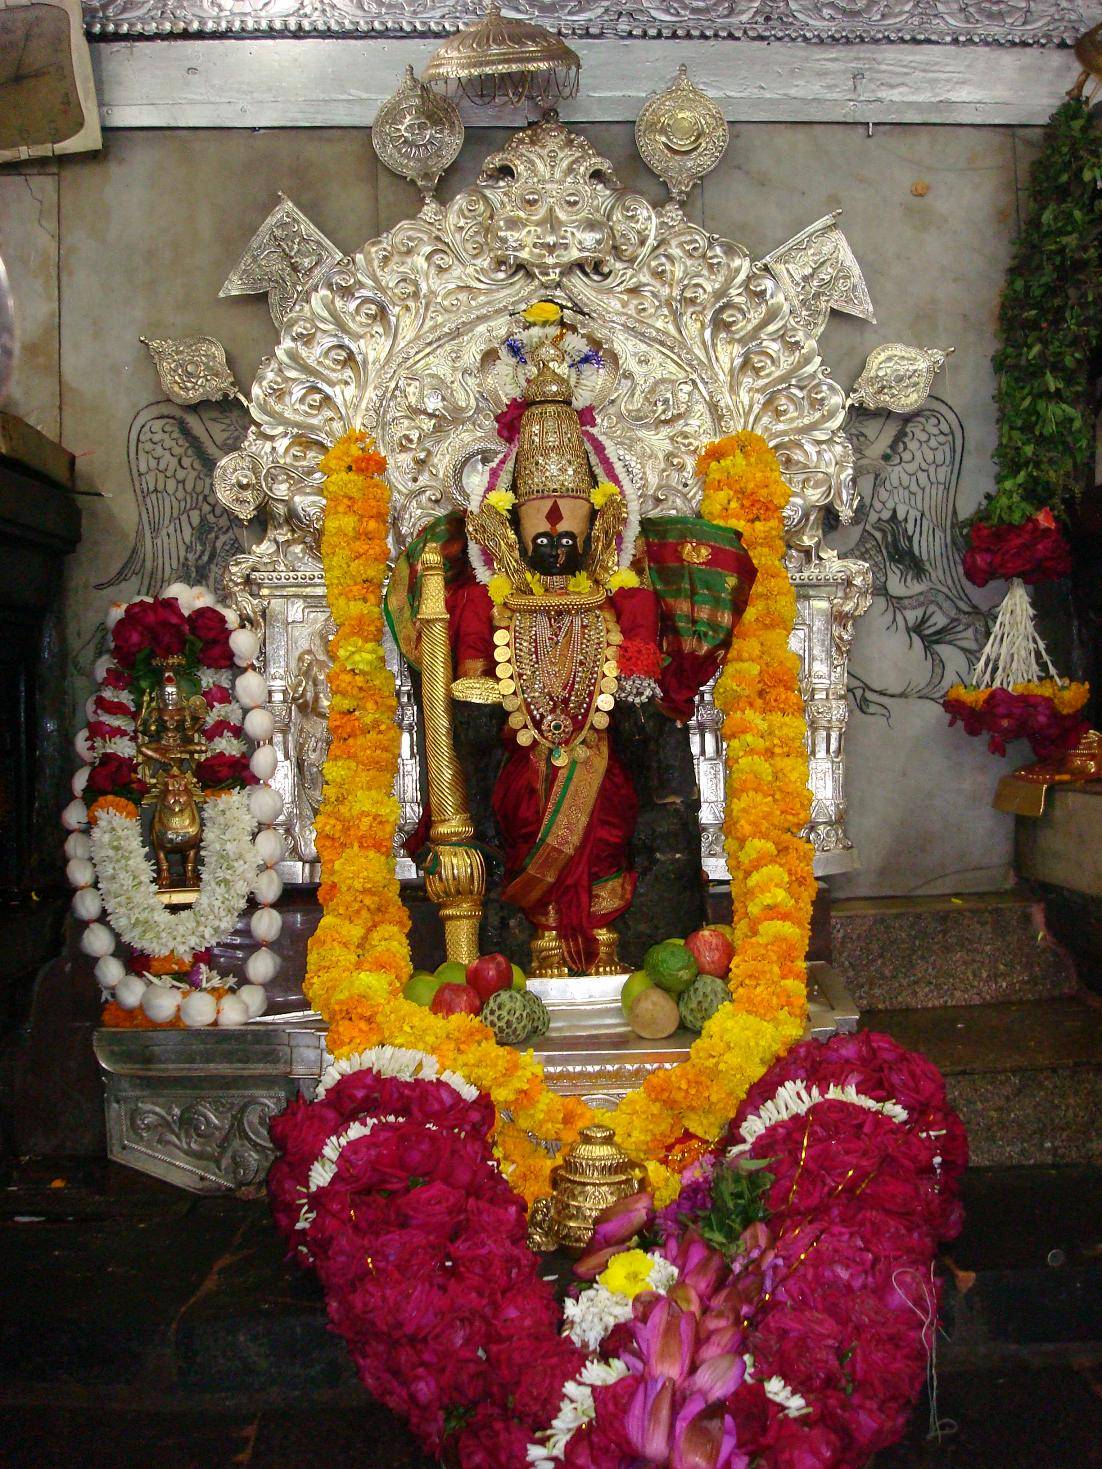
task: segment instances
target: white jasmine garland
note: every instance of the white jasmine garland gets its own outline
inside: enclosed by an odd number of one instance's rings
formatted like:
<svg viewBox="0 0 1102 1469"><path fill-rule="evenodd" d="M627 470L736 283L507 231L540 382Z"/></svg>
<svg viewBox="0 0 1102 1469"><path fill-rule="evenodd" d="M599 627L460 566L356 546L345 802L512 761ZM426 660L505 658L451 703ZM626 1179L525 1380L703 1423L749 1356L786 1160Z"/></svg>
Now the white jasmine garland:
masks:
<svg viewBox="0 0 1102 1469"><path fill-rule="evenodd" d="M527 1449L527 1457L532 1469L555 1469L556 1462L563 1459L568 1442L575 1432L595 1418L594 1388L609 1385L629 1374L629 1367L617 1357L605 1362L593 1358L587 1362L577 1378L565 1383L559 1409L548 1428L539 1435L540 1441L530 1444Z"/></svg>
<svg viewBox="0 0 1102 1469"><path fill-rule="evenodd" d="M786 1384L783 1378L778 1375L774 1375L760 1382L767 1397L784 1410L786 1417L800 1417L810 1411L806 1400ZM752 1354L747 1353L742 1356L746 1369L746 1377L748 1381L759 1380L754 1377L755 1362Z"/></svg>
<svg viewBox="0 0 1102 1469"><path fill-rule="evenodd" d="M158 896L153 866L143 846L140 821L113 810L100 812L91 834L99 887L116 933L126 943L151 957L172 953L185 957L211 946L228 935L247 902L251 886L259 866L252 839L256 828L244 791L234 791L207 803L200 853L201 873L200 893L191 909L173 913L164 907Z"/></svg>
<svg viewBox="0 0 1102 1469"><path fill-rule="evenodd" d="M231 734L222 734L207 742L211 753L221 753L233 756L245 754L247 748L243 740Z"/></svg>
<svg viewBox="0 0 1102 1469"><path fill-rule="evenodd" d="M479 1095L479 1090L460 1075L450 1070L441 1071L437 1060L432 1054L412 1049L383 1045L330 1062L320 1077L314 1097L318 1101L344 1076L364 1070L373 1070L382 1076L389 1076L404 1080L439 1079L446 1082L467 1101L475 1101Z"/></svg>
<svg viewBox="0 0 1102 1469"><path fill-rule="evenodd" d="M92 745L94 759L98 760L103 754L113 753L125 758L135 758L137 753L136 743L134 738L121 734L106 740L93 740Z"/></svg>
<svg viewBox="0 0 1102 1469"><path fill-rule="evenodd" d="M632 1302L626 1297L610 1291L599 1283L580 1293L577 1299L566 1298L563 1302L563 1313L569 1338L577 1346L588 1351L596 1351L600 1344L615 1326L631 1319L633 1314Z"/></svg>
<svg viewBox="0 0 1102 1469"><path fill-rule="evenodd" d="M895 1100L880 1101L858 1092L853 1085L842 1086L832 1083L823 1091L814 1083L809 1089L802 1079L790 1079L781 1085L773 1097L765 1102L758 1111L745 1120L739 1130L744 1141L728 1150L727 1157L732 1158L748 1150L755 1140L770 1127L793 1117L806 1114L817 1103L824 1100L838 1100L880 1113L898 1124L905 1124L908 1120L908 1112Z"/></svg>

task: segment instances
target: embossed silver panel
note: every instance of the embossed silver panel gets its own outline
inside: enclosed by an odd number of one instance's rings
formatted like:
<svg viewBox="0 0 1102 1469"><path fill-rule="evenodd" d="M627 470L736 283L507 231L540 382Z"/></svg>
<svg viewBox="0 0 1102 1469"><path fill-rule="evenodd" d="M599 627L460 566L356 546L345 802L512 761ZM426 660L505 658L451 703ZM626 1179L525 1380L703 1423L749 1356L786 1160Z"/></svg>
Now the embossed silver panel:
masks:
<svg viewBox="0 0 1102 1469"><path fill-rule="evenodd" d="M306 1024L253 1023L238 1030L98 1030L94 1036L95 1051L104 1073L108 1157L197 1193L213 1193L262 1183L274 1154L268 1132L269 1122L299 1093L310 1095L322 1068L323 1032Z"/></svg>
<svg viewBox="0 0 1102 1469"><path fill-rule="evenodd" d="M549 24L568 36L708 37L762 40L983 42L1000 45L1071 43L1097 18L1079 0L1020 0L1011 6L995 0L853 0L841 6L826 0L669 0L569 0L513 0L509 12ZM312 0L307 5L298 0L219 0L84 0L85 25L90 35L358 34L405 37L454 30L483 14L482 0Z"/></svg>

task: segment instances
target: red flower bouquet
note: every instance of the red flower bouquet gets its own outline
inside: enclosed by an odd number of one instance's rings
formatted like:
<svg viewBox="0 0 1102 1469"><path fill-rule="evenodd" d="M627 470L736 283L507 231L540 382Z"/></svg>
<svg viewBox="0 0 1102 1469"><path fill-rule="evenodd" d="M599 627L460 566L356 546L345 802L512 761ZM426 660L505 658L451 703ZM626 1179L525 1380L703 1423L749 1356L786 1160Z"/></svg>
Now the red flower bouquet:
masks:
<svg viewBox="0 0 1102 1469"><path fill-rule="evenodd" d="M1070 547L1050 511L1046 507L1018 525L976 522L971 526L969 546L963 557L963 568L966 576L977 586L984 587L990 580L1017 578L1030 585L1068 576L1072 568Z"/></svg>
<svg viewBox="0 0 1102 1469"><path fill-rule="evenodd" d="M569 1328L525 1236L524 1207L496 1167L491 1149L494 1109L461 1080L414 1073L431 1059L387 1048L365 1054L343 1075L323 1082L318 1102L295 1102L271 1126L278 1152L268 1185L277 1226L301 1259L318 1270L334 1328L346 1337L363 1382L378 1399L403 1415L424 1447L465 1469L750 1469L857 1469L901 1434L925 1374L939 1296L932 1265L936 1242L960 1229L955 1187L966 1160L965 1137L934 1067L884 1036L864 1034L802 1043L751 1088L721 1148L687 1167L681 1197L657 1219L648 1193L621 1200L599 1220L588 1255L578 1262ZM573 1332L588 1310L597 1334Z"/></svg>
<svg viewBox="0 0 1102 1469"><path fill-rule="evenodd" d="M184 653L189 633L188 620L174 597L132 602L113 629L112 644L115 661L124 669L132 669L139 653L147 648L156 659L178 656Z"/></svg>
<svg viewBox="0 0 1102 1469"><path fill-rule="evenodd" d="M1079 712L1087 697L1087 685L1070 684L1065 692L1052 680L1045 680L1043 684L1018 686L1014 688L971 689L958 685L951 689L942 702L950 718L950 728L960 720L966 733L972 736L988 735L987 748L993 754L1005 756L1008 743L1020 739L1027 739L1035 757L1040 760L1056 760L1073 748L1088 731L1089 723Z"/></svg>

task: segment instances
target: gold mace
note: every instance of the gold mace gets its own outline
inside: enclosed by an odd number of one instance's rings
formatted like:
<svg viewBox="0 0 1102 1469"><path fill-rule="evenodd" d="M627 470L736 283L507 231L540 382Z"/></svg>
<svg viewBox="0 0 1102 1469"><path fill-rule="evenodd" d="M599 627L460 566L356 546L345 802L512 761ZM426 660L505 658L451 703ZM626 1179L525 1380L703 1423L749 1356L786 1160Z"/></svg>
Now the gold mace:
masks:
<svg viewBox="0 0 1102 1469"><path fill-rule="evenodd" d="M430 855L425 867L426 893L437 906L444 924L446 957L467 965L479 956L479 930L486 884L486 868L481 852L473 845L474 827L469 813L464 776L454 748L452 728L452 664L442 555L438 546L427 545L420 559L421 596L417 617L421 646L422 701L426 738L426 761L431 811Z"/></svg>

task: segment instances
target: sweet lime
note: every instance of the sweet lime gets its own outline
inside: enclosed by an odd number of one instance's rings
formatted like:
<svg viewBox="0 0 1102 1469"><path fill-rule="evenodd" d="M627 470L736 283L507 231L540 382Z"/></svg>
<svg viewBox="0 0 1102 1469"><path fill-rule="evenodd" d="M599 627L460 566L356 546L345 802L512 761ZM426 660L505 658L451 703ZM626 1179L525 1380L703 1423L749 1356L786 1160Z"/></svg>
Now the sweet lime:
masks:
<svg viewBox="0 0 1102 1469"><path fill-rule="evenodd" d="M644 958L644 970L656 986L675 996L680 994L692 981L698 973L697 963L691 952L686 948L683 941L667 940L648 949Z"/></svg>
<svg viewBox="0 0 1102 1469"><path fill-rule="evenodd" d="M526 976L519 966L512 964L512 989L518 991L526 989L527 985L527 981Z"/></svg>
<svg viewBox="0 0 1102 1469"><path fill-rule="evenodd" d="M643 969L632 973L624 984L620 999L621 1006L625 1019L629 1018L630 1009L636 997L645 989L652 987L653 981Z"/></svg>
<svg viewBox="0 0 1102 1469"><path fill-rule="evenodd" d="M465 985L467 966L457 961L446 960L435 970L435 977L439 985L447 983L461 985Z"/></svg>

